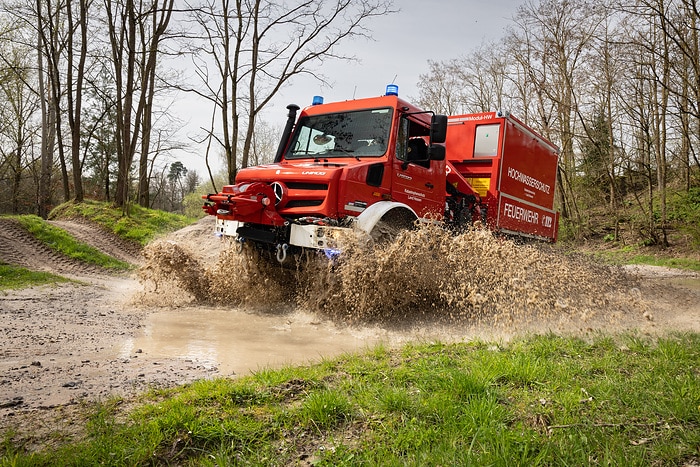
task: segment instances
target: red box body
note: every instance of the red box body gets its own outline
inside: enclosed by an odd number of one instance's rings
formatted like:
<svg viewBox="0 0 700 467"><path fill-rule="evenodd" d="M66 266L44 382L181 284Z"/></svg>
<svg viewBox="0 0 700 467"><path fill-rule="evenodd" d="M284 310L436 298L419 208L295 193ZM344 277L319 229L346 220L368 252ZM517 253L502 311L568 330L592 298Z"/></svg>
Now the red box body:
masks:
<svg viewBox="0 0 700 467"><path fill-rule="evenodd" d="M558 213L554 211L554 199L558 162L558 148L515 118L492 112L449 117L446 147L447 162L482 196L482 201L487 205L486 220L490 228L507 233L516 233L556 240L558 228Z"/></svg>

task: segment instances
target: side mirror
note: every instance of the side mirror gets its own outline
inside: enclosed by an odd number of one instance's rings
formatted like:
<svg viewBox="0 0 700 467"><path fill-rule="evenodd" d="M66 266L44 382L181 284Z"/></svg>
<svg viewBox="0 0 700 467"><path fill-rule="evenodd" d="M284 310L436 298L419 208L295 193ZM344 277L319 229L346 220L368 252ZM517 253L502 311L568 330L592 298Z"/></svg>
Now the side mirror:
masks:
<svg viewBox="0 0 700 467"><path fill-rule="evenodd" d="M430 143L444 143L446 140L448 117L445 115L435 114L431 116L430 137Z"/></svg>
<svg viewBox="0 0 700 467"><path fill-rule="evenodd" d="M440 161L444 160L446 155L446 151L445 146L436 144L432 144L429 149L429 156L430 160Z"/></svg>

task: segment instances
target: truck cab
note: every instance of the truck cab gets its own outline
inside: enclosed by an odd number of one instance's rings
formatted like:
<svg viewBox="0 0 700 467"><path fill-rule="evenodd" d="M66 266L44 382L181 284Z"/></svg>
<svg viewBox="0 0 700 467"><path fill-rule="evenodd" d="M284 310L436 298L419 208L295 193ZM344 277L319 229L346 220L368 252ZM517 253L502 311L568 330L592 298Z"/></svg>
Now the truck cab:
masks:
<svg viewBox="0 0 700 467"><path fill-rule="evenodd" d="M402 227L409 227L417 218L441 219L445 208L445 149L443 145L448 119L418 109L393 93L378 97L326 104L316 103L304 109L283 138L274 163L239 170L234 185L224 186L220 193L207 195L204 210L217 217L217 233L243 241L252 241L262 247L275 250L281 259L289 248L306 248L327 249L333 247L334 229L358 228L368 233L387 215Z"/></svg>

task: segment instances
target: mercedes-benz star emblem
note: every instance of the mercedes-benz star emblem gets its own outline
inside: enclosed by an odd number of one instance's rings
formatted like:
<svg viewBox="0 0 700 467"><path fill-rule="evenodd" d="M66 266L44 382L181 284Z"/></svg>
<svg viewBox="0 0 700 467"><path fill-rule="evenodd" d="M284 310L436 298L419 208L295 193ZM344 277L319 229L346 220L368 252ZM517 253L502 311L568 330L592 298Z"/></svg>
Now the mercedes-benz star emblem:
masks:
<svg viewBox="0 0 700 467"><path fill-rule="evenodd" d="M280 203L282 200L284 193L284 189L283 185L279 182L273 182L271 186L274 192L276 200L276 205Z"/></svg>

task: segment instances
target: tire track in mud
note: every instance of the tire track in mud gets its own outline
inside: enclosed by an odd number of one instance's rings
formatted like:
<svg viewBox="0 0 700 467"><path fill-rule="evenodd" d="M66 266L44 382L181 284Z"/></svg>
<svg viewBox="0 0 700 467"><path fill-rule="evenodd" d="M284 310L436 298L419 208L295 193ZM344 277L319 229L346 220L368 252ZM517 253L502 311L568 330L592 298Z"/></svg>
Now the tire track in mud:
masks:
<svg viewBox="0 0 700 467"><path fill-rule="evenodd" d="M64 275L85 276L106 275L110 272L98 266L71 259L56 251L37 239L22 227L20 223L13 219L0 219L0 261L33 270L53 273Z"/></svg>
<svg viewBox="0 0 700 467"><path fill-rule="evenodd" d="M117 259L132 264L142 264L142 259L140 253L140 247L133 243L128 242L105 230L99 226L88 221L78 220L58 220L56 221L49 221L49 223L66 231L76 239Z"/></svg>

